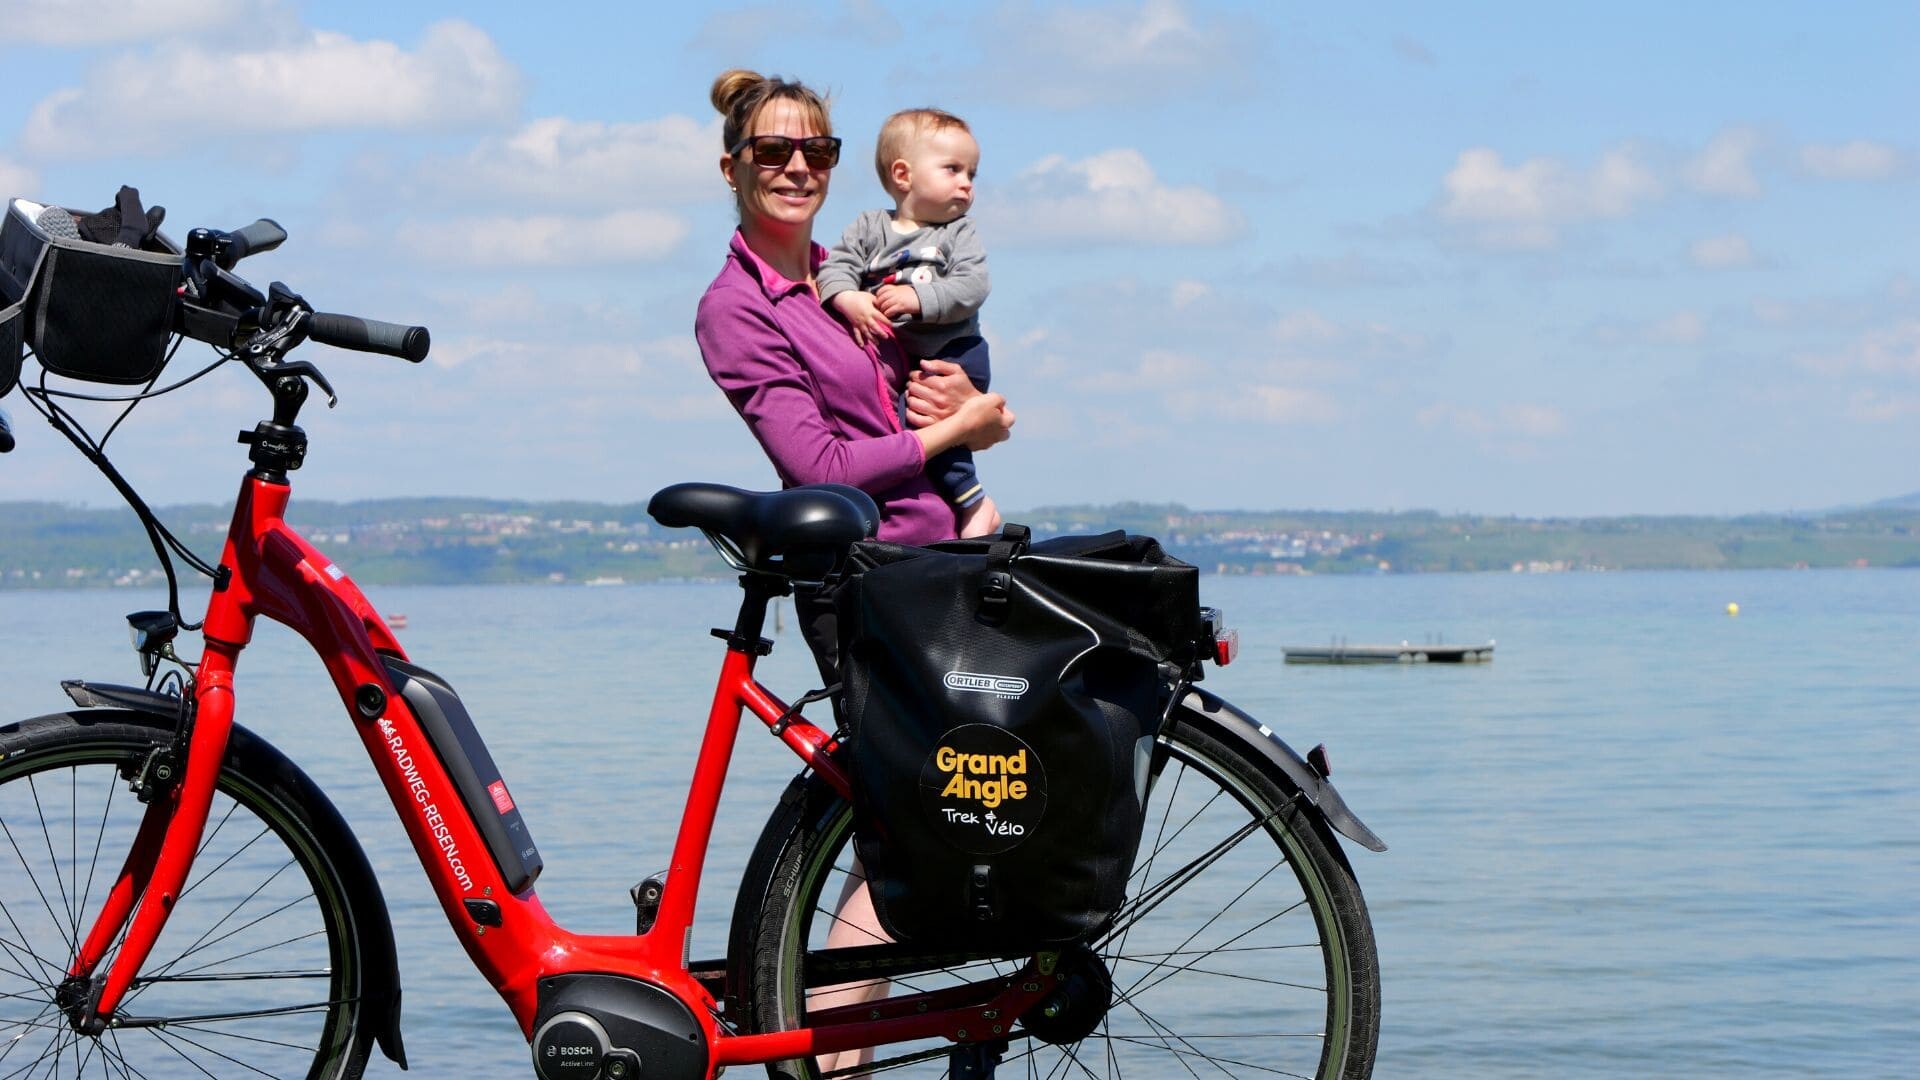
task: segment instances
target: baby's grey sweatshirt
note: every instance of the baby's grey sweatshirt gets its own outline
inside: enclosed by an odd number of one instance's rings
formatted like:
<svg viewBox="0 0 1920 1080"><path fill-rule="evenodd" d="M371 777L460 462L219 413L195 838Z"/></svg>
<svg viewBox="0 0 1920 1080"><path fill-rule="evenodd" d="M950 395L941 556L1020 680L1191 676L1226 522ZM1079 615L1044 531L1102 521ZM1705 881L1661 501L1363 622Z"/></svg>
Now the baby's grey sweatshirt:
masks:
<svg viewBox="0 0 1920 1080"><path fill-rule="evenodd" d="M980 335L978 312L990 290L985 251L970 220L964 216L946 224L925 225L905 235L894 230L890 211L863 211L847 228L815 275L823 303L849 289L873 289L890 282L911 285L920 301L921 314L893 320L903 345L911 356L928 357L956 338Z"/></svg>

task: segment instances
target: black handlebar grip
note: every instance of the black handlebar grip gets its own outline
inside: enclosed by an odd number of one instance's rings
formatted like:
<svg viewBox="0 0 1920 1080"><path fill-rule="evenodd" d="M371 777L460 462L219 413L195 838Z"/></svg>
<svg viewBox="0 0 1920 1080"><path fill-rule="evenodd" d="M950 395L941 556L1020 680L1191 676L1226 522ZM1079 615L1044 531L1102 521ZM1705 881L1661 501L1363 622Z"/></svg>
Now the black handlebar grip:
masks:
<svg viewBox="0 0 1920 1080"><path fill-rule="evenodd" d="M228 233L229 245L224 257L220 262L223 268L229 269L242 258L276 248L288 238L287 232L276 222L271 219L262 218L244 228Z"/></svg>
<svg viewBox="0 0 1920 1080"><path fill-rule="evenodd" d="M0 410L0 453L7 453L14 449L16 442L10 428L8 417L4 410Z"/></svg>
<svg viewBox="0 0 1920 1080"><path fill-rule="evenodd" d="M380 353L420 363L427 355L430 345L430 334L426 327L404 325L337 314L316 312L309 319L309 337L324 344L352 350Z"/></svg>

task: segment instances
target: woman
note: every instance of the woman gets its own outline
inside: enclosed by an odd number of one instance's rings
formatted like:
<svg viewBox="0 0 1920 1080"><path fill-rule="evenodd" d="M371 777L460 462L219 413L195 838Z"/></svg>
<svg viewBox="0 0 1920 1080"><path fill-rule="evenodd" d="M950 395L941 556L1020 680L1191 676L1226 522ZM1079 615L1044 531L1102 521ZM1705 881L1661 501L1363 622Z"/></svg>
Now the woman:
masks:
<svg viewBox="0 0 1920 1080"><path fill-rule="evenodd" d="M724 118L720 170L735 196L740 221L723 268L699 303L695 332L707 368L763 447L785 486L829 482L855 485L873 496L881 511L880 538L917 545L952 538L958 533L955 511L924 474L927 458L958 445L980 452L1008 438L1015 418L1000 395L977 392L957 364L927 360L929 371L909 373L909 360L888 340L862 346L821 303L813 278L827 251L812 242L812 225L824 201L839 152L824 100L803 85L736 69L722 74L712 86L711 101ZM851 946L883 940L868 895L855 872L838 904L828 946ZM833 678L834 631L831 604L815 593L796 594L796 614L828 680ZM822 1008L885 994L884 982L814 993L810 1007ZM819 1067L828 1071L867 1062L867 1052L822 1056ZM914 427L902 426L894 402L904 384Z"/></svg>
<svg viewBox="0 0 1920 1080"><path fill-rule="evenodd" d="M980 451L1007 438L1015 418L999 394L978 394L955 365L930 360L930 372L909 374L909 361L889 340L863 347L819 301L813 275L827 253L811 239L839 152L824 101L803 85L736 69L717 78L711 100L724 117L721 172L735 195L740 222L724 267L700 302L695 331L708 370L759 440L785 486L830 482L852 484L870 493L882 509L881 539L925 544L957 535L954 511L923 473L927 458L957 445ZM915 426L902 426L893 402L905 384Z"/></svg>

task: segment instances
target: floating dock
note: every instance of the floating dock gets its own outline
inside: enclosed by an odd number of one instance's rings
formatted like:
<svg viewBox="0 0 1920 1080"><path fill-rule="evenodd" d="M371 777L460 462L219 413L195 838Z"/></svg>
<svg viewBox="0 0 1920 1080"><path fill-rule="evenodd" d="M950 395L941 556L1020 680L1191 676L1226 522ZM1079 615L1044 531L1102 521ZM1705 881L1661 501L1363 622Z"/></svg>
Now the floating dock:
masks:
<svg viewBox="0 0 1920 1080"><path fill-rule="evenodd" d="M1429 663L1462 664L1488 663L1492 661L1495 643L1491 641L1481 645L1415 644L1411 643L1351 645L1343 643L1309 646L1284 646L1284 662L1292 664L1410 664Z"/></svg>

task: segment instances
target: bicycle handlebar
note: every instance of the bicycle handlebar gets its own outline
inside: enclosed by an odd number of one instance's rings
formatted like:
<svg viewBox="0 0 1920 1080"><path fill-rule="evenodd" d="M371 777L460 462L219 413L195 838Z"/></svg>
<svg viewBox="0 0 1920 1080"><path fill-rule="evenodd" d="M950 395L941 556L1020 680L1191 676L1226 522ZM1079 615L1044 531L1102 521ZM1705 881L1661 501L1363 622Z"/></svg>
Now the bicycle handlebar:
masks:
<svg viewBox="0 0 1920 1080"><path fill-rule="evenodd" d="M334 313L314 312L308 319L308 335L311 340L346 349L384 354L418 363L428 355L431 335L425 326L410 326Z"/></svg>
<svg viewBox="0 0 1920 1080"><path fill-rule="evenodd" d="M262 218L243 228L227 233L229 244L222 256L215 261L224 269L231 269L235 263L249 255L272 250L288 239L288 235L284 228L271 219Z"/></svg>

